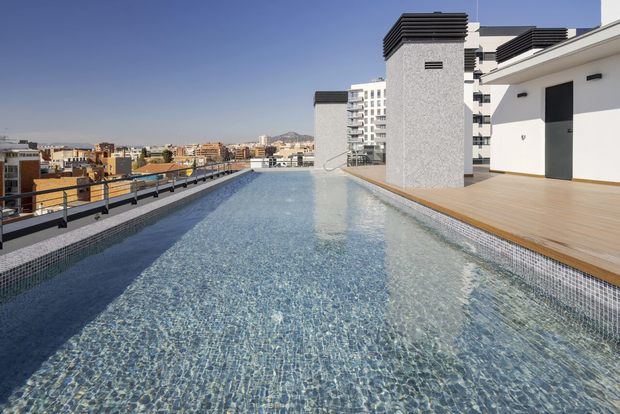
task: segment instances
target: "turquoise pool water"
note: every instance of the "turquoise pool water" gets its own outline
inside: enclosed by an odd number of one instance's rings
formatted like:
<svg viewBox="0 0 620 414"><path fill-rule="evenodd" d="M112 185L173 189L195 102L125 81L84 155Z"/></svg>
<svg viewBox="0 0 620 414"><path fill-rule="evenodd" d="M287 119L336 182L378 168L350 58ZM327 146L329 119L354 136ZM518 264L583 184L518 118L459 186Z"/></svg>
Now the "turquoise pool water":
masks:
<svg viewBox="0 0 620 414"><path fill-rule="evenodd" d="M8 412L158 412L389 412L618 412L620 403L619 345L601 340L506 273L487 264L382 201L343 175L283 172L255 174L224 187L100 253L87 258L0 308L0 408Z"/></svg>

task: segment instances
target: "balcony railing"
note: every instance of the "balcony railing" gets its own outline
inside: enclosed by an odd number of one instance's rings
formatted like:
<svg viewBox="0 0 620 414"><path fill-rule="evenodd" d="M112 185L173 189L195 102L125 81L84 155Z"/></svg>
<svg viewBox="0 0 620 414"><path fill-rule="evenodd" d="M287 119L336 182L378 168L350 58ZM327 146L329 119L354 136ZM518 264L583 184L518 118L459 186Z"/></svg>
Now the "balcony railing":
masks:
<svg viewBox="0 0 620 414"><path fill-rule="evenodd" d="M56 226L66 229L68 222L85 216L99 214L108 214L111 208L126 204L136 205L141 198L158 197L160 193L167 191L174 192L176 188L183 187L209 179L213 179L240 169L239 165L233 162L222 162L198 166L193 166L144 175L132 175L127 177L17 194L10 194L0 197L0 250L4 242L41 229ZM7 232L7 226L19 221L20 228ZM32 226L22 225L32 221Z"/></svg>
<svg viewBox="0 0 620 414"><path fill-rule="evenodd" d="M349 102L363 102L363 97L361 96L357 96L353 97L349 97Z"/></svg>
<svg viewBox="0 0 620 414"><path fill-rule="evenodd" d="M355 120L349 120L347 124L348 127L361 127L363 125L362 122L363 121Z"/></svg>

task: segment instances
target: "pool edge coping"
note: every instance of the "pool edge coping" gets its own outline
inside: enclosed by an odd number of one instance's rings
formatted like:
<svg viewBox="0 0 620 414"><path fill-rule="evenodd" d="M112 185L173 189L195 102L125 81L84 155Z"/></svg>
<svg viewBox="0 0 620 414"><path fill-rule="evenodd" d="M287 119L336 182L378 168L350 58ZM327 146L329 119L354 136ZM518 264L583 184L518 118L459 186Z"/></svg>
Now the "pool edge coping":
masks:
<svg viewBox="0 0 620 414"><path fill-rule="evenodd" d="M431 222L429 226L442 233L448 228L469 242L480 248L475 253L506 268L528 285L556 302L585 317L589 325L604 336L620 342L620 287L535 250L482 228L403 194L370 179L345 170L353 181L406 214L415 215L404 209L412 209ZM483 237L491 241L490 247L480 240Z"/></svg>

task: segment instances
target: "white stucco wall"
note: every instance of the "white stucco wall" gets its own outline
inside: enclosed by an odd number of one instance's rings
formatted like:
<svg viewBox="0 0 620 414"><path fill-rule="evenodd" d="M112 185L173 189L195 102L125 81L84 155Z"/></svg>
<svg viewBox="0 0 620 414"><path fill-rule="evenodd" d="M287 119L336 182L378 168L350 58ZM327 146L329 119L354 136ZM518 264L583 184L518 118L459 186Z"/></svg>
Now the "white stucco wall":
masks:
<svg viewBox="0 0 620 414"><path fill-rule="evenodd" d="M494 86L493 96L497 97L492 118L493 128L493 138L491 142L491 169L505 171L544 175L545 171L545 125L544 121L545 107L545 88L572 81L574 90L573 149L573 178L581 179L620 182L620 54L596 61L517 85L505 86ZM586 81L586 76L594 73L602 73L603 80ZM527 92L528 96L524 98L516 98L519 92ZM501 100L502 88L505 92Z"/></svg>
<svg viewBox="0 0 620 414"><path fill-rule="evenodd" d="M601 0L601 24L605 25L620 19L620 0Z"/></svg>
<svg viewBox="0 0 620 414"><path fill-rule="evenodd" d="M473 149L472 145L473 139L473 109L472 111L473 102L472 98L473 92L473 81L464 83L464 174L467 175L473 174L473 163L472 159L473 155ZM470 73L466 73L464 77L469 78L472 77Z"/></svg>

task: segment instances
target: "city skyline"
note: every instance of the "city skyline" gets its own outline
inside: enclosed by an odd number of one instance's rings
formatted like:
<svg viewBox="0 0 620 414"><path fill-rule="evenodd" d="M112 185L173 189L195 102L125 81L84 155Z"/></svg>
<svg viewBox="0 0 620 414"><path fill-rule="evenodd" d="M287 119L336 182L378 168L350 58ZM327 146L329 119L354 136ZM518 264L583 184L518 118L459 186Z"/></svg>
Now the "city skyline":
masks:
<svg viewBox="0 0 620 414"><path fill-rule="evenodd" d="M412 2L396 0L387 2L359 2L354 9L344 4L296 4L280 1L257 5L252 3L216 4L189 1L182 4L158 2L113 2L85 5L73 1L5 3L2 7L4 23L0 30L0 44L6 64L0 76L4 98L0 103L0 135L42 142L95 142L105 140L132 145L221 141L227 143L256 140L259 134L277 135L289 130L312 135L312 92L316 89L339 89L385 75L380 39L393 22L393 16L406 11L452 10L469 12L471 22L476 20L476 1L426 1ZM597 1L550 1L543 4L529 0L498 5L488 1L479 1L479 19L483 25L531 24L540 26L589 27L598 25L600 16Z"/></svg>

